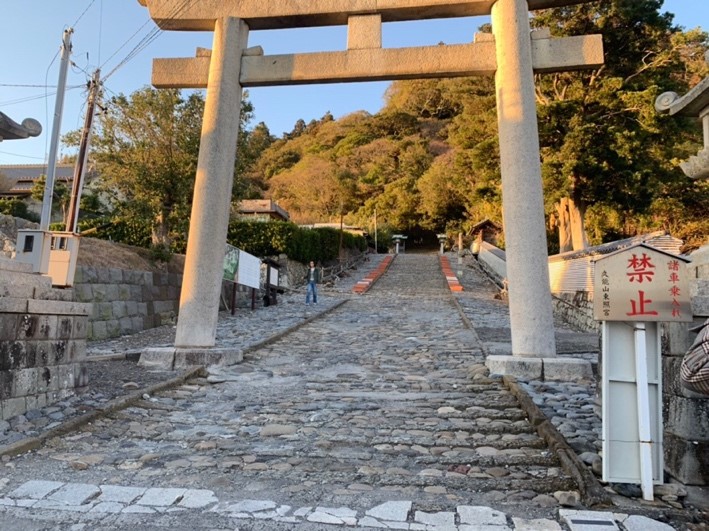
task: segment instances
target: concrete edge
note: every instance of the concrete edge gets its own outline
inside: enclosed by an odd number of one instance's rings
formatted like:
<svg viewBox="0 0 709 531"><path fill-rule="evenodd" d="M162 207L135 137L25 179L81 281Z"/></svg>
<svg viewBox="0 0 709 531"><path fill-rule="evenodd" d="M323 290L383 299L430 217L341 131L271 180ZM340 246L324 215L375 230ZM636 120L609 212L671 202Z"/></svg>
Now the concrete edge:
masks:
<svg viewBox="0 0 709 531"><path fill-rule="evenodd" d="M125 408L142 399L144 394L153 394L180 385L189 379L202 373L205 368L201 367L195 367L172 379L135 391L129 395L116 397L103 407L69 420L54 428L36 437L24 439L8 445L0 446L0 457L18 455L41 447L43 443L52 438L64 435L77 429L95 420L111 413Z"/></svg>
<svg viewBox="0 0 709 531"><path fill-rule="evenodd" d="M89 355L79 361L84 362L118 361L123 360L135 362L139 361L141 355L141 351L137 350L133 350L120 353L111 354L93 355Z"/></svg>
<svg viewBox="0 0 709 531"><path fill-rule="evenodd" d="M612 499L597 479L576 454L564 437L554 426L532 399L517 382L515 378L508 376L502 376L503 382L517 399L528 417L530 422L536 429L539 436L543 438L549 447L558 455L565 472L569 474L576 483L582 496L583 503L590 507L613 507Z"/></svg>

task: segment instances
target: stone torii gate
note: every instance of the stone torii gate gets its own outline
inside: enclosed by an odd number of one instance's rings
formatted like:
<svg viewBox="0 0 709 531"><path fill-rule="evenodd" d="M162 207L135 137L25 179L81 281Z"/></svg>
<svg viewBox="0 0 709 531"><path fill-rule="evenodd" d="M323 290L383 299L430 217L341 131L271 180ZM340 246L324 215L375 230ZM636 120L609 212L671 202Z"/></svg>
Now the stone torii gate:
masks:
<svg viewBox="0 0 709 531"><path fill-rule="evenodd" d="M497 99L513 357L508 361L524 363L526 357L547 358L556 356L550 291L533 73L598 67L604 62L601 35L550 39L548 31L530 32L529 11L583 3L590 0L139 0L159 27L165 30L214 31L213 51L198 49L195 58L154 59L152 83L157 88L207 88L207 92L175 346L177 350L199 352L214 351L224 244L227 233L242 87L487 75L495 75ZM491 15L493 34L477 34L473 43L389 49L382 48L382 22ZM347 51L276 55L264 55L260 47L248 48L248 31L347 24Z"/></svg>

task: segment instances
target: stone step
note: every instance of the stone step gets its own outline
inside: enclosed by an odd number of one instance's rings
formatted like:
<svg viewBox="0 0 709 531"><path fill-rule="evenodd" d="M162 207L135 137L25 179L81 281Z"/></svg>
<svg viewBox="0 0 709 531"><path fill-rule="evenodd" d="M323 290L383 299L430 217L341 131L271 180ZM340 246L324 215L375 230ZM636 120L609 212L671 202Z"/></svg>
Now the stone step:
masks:
<svg viewBox="0 0 709 531"><path fill-rule="evenodd" d="M32 265L28 263L21 262L11 259L0 256L0 275L5 271L9 271L27 273L32 273Z"/></svg>
<svg viewBox="0 0 709 531"><path fill-rule="evenodd" d="M416 488L420 489L435 488L437 492L466 497L493 491L505 492L507 499L515 493L535 493L528 498L543 494L550 495L558 491L570 491L578 488L574 481L568 476L539 477L531 476L525 479L509 476L503 477L480 477L485 473L475 473L468 475L434 469L423 470L415 475L407 474L405 470L391 470L395 473L374 473L365 475L360 472L351 472L339 469L323 469L319 466L309 470L298 469L292 473L284 472L282 468L264 470L265 463L254 463L239 471L238 478L234 478L234 483L241 482L250 484L256 481L260 484L270 482L301 484L312 479L327 490L344 489L351 485L356 484L382 490L395 490L400 487L409 490ZM558 469L543 469L539 473L548 472L554 475Z"/></svg>
<svg viewBox="0 0 709 531"><path fill-rule="evenodd" d="M30 286L41 289L48 290L52 289L51 278L47 276L41 275L35 273L11 270L0 270L0 274L1 284L5 286Z"/></svg>

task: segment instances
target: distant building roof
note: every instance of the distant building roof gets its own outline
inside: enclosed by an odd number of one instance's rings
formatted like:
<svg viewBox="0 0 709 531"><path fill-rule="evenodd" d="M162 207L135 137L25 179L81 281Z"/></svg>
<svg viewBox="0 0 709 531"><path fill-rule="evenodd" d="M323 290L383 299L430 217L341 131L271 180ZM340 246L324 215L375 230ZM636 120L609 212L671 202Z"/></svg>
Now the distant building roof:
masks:
<svg viewBox="0 0 709 531"><path fill-rule="evenodd" d="M488 219L484 219L475 225L469 230L469 234L473 234L481 229L486 227L490 227L497 230L502 230L502 227L496 223Z"/></svg>
<svg viewBox="0 0 709 531"><path fill-rule="evenodd" d="M663 230L636 236L599 245L576 251L571 251L555 255L549 257L549 261L563 261L572 260L588 256L596 256L610 253L641 243L647 244L657 249L673 254L678 255L683 242L679 239L673 237Z"/></svg>
<svg viewBox="0 0 709 531"><path fill-rule="evenodd" d="M285 221L289 221L289 216L288 212L279 206L275 201L268 199L259 199L257 200L243 200L239 203L239 207L238 211L240 215L248 217L268 217L271 219L281 219Z"/></svg>
<svg viewBox="0 0 709 531"><path fill-rule="evenodd" d="M47 166L39 164L31 164L29 165L0 165L0 196L8 196L25 197L30 195L32 187L39 178L47 173ZM74 164L59 164L56 166L55 179L69 183L73 181Z"/></svg>

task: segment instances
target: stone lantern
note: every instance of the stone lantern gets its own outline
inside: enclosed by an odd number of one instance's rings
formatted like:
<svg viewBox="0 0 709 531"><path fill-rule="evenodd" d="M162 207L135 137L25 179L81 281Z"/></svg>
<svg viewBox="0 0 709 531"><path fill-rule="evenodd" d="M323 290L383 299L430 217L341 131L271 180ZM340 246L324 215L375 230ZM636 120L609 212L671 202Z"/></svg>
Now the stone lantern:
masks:
<svg viewBox="0 0 709 531"><path fill-rule="evenodd" d="M444 247L447 240L447 235L444 233L440 233L442 234L437 234L437 237L439 241L440 245L440 254L443 255L444 253Z"/></svg>
<svg viewBox="0 0 709 531"><path fill-rule="evenodd" d="M405 250L405 241L408 237L404 235L398 234L392 235L392 237L396 245L395 254L399 254L400 246L400 244L403 244Z"/></svg>

